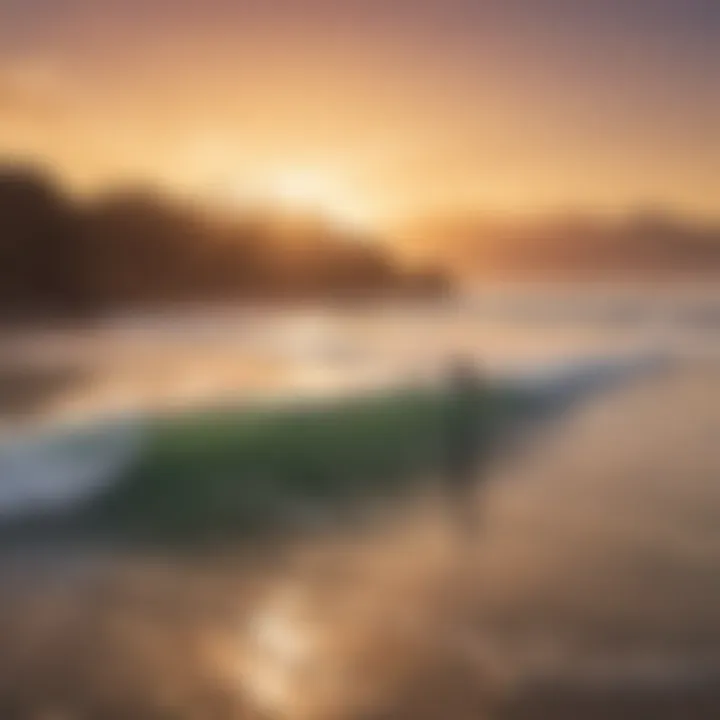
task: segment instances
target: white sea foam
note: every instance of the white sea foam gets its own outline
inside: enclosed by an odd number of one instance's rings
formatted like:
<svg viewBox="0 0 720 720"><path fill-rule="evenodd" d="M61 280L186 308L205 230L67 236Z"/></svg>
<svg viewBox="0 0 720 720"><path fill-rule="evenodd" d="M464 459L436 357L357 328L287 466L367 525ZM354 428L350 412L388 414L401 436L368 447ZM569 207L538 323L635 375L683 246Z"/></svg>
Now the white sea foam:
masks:
<svg viewBox="0 0 720 720"><path fill-rule="evenodd" d="M26 514L65 512L110 484L131 464L141 451L143 439L143 423L138 419L102 422L90 427L68 428L25 433L21 436L4 440L0 446L0 516L14 516Z"/></svg>

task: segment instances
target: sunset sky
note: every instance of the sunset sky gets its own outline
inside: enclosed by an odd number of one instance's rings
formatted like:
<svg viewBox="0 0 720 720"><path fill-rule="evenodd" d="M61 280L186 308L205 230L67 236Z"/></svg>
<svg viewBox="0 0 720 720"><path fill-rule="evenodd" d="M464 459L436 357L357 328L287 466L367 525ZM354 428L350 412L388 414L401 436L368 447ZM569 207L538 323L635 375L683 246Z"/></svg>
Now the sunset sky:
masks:
<svg viewBox="0 0 720 720"><path fill-rule="evenodd" d="M134 178L149 179L220 197L276 195L303 201L303 194L341 212L379 223L445 210L536 211L563 209L602 210L657 205L700 216L720 218L720 2L714 0L65 0L0 0L0 154L43 159L79 188Z"/></svg>

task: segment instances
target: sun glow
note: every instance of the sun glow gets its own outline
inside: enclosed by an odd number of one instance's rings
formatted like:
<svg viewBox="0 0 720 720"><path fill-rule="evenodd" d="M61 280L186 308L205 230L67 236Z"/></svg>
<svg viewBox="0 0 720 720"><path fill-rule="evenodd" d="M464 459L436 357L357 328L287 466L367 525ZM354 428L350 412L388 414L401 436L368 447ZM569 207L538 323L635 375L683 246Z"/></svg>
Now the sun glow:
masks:
<svg viewBox="0 0 720 720"><path fill-rule="evenodd" d="M294 215L317 215L337 224L355 230L371 230L374 224L372 210L347 183L331 174L312 169L296 168L269 174L250 186L238 187L236 194L241 200L268 205L279 211Z"/></svg>

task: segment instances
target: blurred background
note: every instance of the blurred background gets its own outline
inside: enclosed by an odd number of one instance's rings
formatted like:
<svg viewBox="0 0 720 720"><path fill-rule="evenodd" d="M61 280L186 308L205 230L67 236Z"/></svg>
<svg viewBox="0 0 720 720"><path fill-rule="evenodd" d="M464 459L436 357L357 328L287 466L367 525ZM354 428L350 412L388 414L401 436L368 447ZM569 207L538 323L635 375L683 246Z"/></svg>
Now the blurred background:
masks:
<svg viewBox="0 0 720 720"><path fill-rule="evenodd" d="M720 43L720 7L712 0L503 0L394 1L270 0L261 4L211 0L3 0L0 17L0 717L21 720L522 720L711 719L720 715L720 488L720 206ZM471 405L470 482L461 499L474 518L472 533L463 532L448 493L454 470L447 458L466 430L452 413ZM459 363L475 376L477 396L453 384Z"/></svg>

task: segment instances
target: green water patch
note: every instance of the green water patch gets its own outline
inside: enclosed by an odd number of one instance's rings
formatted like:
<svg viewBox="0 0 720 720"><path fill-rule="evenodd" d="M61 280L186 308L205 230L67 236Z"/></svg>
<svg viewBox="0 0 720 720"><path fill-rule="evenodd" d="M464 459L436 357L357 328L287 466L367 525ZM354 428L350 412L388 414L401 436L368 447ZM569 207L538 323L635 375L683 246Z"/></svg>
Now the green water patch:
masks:
<svg viewBox="0 0 720 720"><path fill-rule="evenodd" d="M436 472L442 466L445 413L457 400L436 389L401 388L383 393L324 401L298 402L286 406L212 410L161 419L152 425L142 452L133 467L107 492L94 503L92 515L104 527L159 537L208 537L251 532L297 518L357 507L369 501L396 498ZM481 434L488 438L517 400L509 390L488 389L478 405Z"/></svg>

